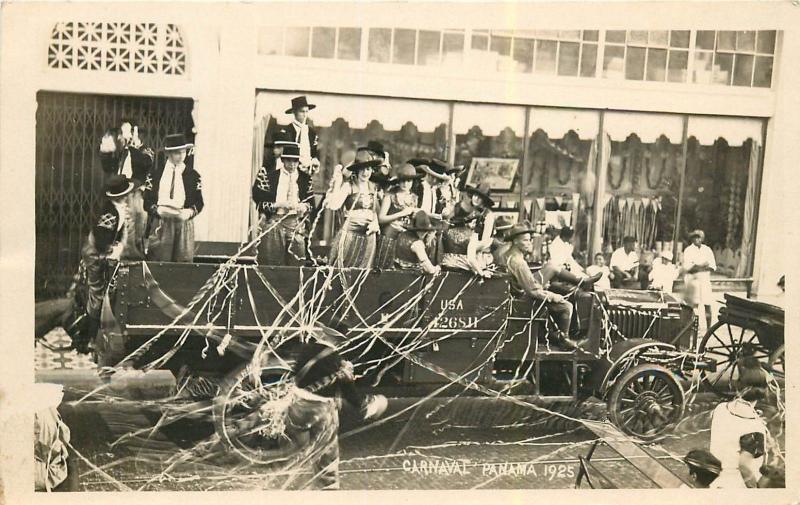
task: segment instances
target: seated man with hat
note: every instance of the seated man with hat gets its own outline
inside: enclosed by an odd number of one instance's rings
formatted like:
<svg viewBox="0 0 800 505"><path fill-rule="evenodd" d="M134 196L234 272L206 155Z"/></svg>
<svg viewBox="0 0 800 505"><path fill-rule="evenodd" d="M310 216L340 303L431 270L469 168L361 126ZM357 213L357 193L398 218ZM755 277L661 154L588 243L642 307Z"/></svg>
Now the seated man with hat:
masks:
<svg viewBox="0 0 800 505"><path fill-rule="evenodd" d="M166 137L164 147L167 158L164 167L155 169L149 176L145 184L144 200L146 209L150 215L149 227L150 231L147 258L154 261L175 262L192 262L195 250L195 244L193 220L202 210L204 206L200 174L194 169L192 159L187 157L187 150L194 145L187 141L183 134L173 134Z"/></svg>
<svg viewBox="0 0 800 505"><path fill-rule="evenodd" d="M312 175L318 171L320 166L318 147L318 135L315 129L308 124L308 113L316 107L314 104L308 103L306 96L300 96L291 100L291 107L284 112L294 115L294 120L286 128L288 139L295 142L299 145L300 158L299 165L300 170L308 173Z"/></svg>
<svg viewBox="0 0 800 505"><path fill-rule="evenodd" d="M511 244L505 240L505 233L513 227L514 223L510 217L504 215L498 217L495 222L495 235L492 242L491 253L493 257L493 264L499 269L505 271L504 258L506 253L511 246Z"/></svg>
<svg viewBox="0 0 800 505"><path fill-rule="evenodd" d="M665 250L660 253L660 260L656 260L653 265L652 269L649 274L652 289L657 289L669 294L673 293L673 285L678 276L679 272L678 268L672 263L673 257L672 251Z"/></svg>
<svg viewBox="0 0 800 505"><path fill-rule="evenodd" d="M299 171L299 147L293 143L285 143L282 149L280 168L265 170L263 177L257 178L253 191L253 196L257 204L260 215L259 227L261 239L258 249L258 259L260 264L301 266L306 256L306 227L306 217L312 209L313 196L311 178L308 173Z"/></svg>
<svg viewBox="0 0 800 505"><path fill-rule="evenodd" d="M715 456L708 451L703 449L693 449L687 453L683 459L688 468L689 476L694 488L709 488L712 482L717 479L721 471L721 463ZM685 485L681 487L689 487Z"/></svg>
<svg viewBox="0 0 800 505"><path fill-rule="evenodd" d="M395 249L395 263L399 269L413 270L428 274L435 275L441 272L441 268L433 264L426 251L426 237L436 232L439 228L438 224L434 223L431 218L425 211L419 210L414 215L412 222L406 225L406 229L398 236Z"/></svg>
<svg viewBox="0 0 800 505"><path fill-rule="evenodd" d="M562 279L579 285L583 284L591 284L599 280L599 275L586 278L580 278L551 262L543 265L541 269L534 273L525 259L525 255L533 252L532 235L534 231L528 224L516 224L505 233L505 240L512 245L505 254L504 263L509 274L512 290L530 297L536 302L546 304L547 308L555 322L558 329L558 344L567 349L574 350L580 347L582 343L569 339L573 307L566 297L546 289L553 278Z"/></svg>

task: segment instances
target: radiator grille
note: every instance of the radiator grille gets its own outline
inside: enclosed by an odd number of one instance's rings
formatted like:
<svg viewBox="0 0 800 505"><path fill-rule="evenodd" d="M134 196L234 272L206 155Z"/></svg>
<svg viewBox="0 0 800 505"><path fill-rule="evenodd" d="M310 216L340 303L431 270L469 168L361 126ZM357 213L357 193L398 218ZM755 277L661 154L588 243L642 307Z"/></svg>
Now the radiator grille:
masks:
<svg viewBox="0 0 800 505"><path fill-rule="evenodd" d="M609 318L625 338L641 338L645 337L657 340L661 340L673 333L676 325L679 321L679 314L669 310L643 310L639 309L633 310L620 307L608 309Z"/></svg>

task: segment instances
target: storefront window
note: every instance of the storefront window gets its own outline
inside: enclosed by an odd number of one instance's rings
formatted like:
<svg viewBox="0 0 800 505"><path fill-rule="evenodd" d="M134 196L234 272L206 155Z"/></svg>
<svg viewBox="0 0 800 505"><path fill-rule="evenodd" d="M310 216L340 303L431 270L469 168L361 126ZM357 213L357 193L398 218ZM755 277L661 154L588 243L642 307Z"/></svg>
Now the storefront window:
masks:
<svg viewBox="0 0 800 505"><path fill-rule="evenodd" d="M489 183L498 203L494 210L501 212L517 215L519 199L518 185L522 161L525 116L525 108L514 106L464 104L456 103L454 108L453 127L455 134L455 164L461 164L468 167L462 177L462 183L475 185L485 182Z"/></svg>
<svg viewBox="0 0 800 505"><path fill-rule="evenodd" d="M595 111L537 108L533 108L531 112L530 125L531 134L525 166L522 175L523 216L543 229L550 225L557 229L566 226L574 229L573 245L576 252L585 254L588 249L590 212L588 211L594 196L594 161L599 120L599 114Z"/></svg>
<svg viewBox="0 0 800 505"><path fill-rule="evenodd" d="M715 275L731 277L745 277L749 275L755 224L755 207L758 199L757 184L761 154L762 121L753 119L690 117L688 127L688 150L682 206L682 215L678 237L681 242L679 252L686 246L688 233L695 229L704 230L706 237L705 242L714 252L718 268Z"/></svg>
<svg viewBox="0 0 800 505"><path fill-rule="evenodd" d="M604 117L604 129L610 144L610 154L607 167L606 191L599 203L603 206L602 249L607 254L621 246L623 237L630 236L636 238L643 252L672 250L680 182L680 171L682 164L682 147L683 117L678 115L634 113L607 113Z"/></svg>

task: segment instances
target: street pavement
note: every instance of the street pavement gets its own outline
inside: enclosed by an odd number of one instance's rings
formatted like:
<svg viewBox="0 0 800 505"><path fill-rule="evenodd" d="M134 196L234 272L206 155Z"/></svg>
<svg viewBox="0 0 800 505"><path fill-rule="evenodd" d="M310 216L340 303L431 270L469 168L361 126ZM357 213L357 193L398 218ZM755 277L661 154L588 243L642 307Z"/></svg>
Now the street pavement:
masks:
<svg viewBox="0 0 800 505"><path fill-rule="evenodd" d="M605 404L591 400L579 405L574 403L536 403L536 407L516 405L503 398L460 397L455 398L390 398L388 410L381 420L364 425L351 410L343 410L339 435L341 488L354 490L463 489L524 489L573 488L579 468L578 457L588 453L596 437L578 422L562 418L605 420ZM71 444L77 454L82 491L108 491L126 489L159 490L240 490L298 488L310 474L308 468L283 472L281 468L244 464L235 454L217 444L207 451L195 452L215 437L210 414L161 425L167 397L174 391L174 380L167 372L130 373L104 385L93 368L80 361L46 358L37 371L37 381L65 383L65 400L59 409L72 434ZM684 422L664 440L642 447L680 477L686 479L685 465L679 459L691 449L708 447L710 413L719 400L711 394L700 394L688 407ZM627 461L603 443L599 445L592 458L597 471L628 488L654 488L654 483L636 469L636 461ZM37 357L46 354L37 349Z"/></svg>

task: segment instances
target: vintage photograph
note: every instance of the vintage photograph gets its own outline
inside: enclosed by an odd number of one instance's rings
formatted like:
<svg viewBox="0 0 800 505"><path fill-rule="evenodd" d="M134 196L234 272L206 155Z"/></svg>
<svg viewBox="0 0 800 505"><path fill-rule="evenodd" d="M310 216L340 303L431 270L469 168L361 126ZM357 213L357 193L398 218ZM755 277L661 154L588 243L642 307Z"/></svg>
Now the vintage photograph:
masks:
<svg viewBox="0 0 800 505"><path fill-rule="evenodd" d="M3 327L23 351L9 366L24 379L3 385L2 396L31 415L24 467L22 496L68 491L93 501L99 492L333 490L569 490L582 498L603 489L712 490L767 504L764 488L787 490L787 426L792 405L785 373L786 278L793 264L787 216L796 187L797 99L800 34L785 21L800 10L790 4L690 3L657 26L626 15L626 3L335 3L199 3L195 5L115 3L112 9L81 2L4 4L2 14L3 254L16 259L4 266Z"/></svg>

